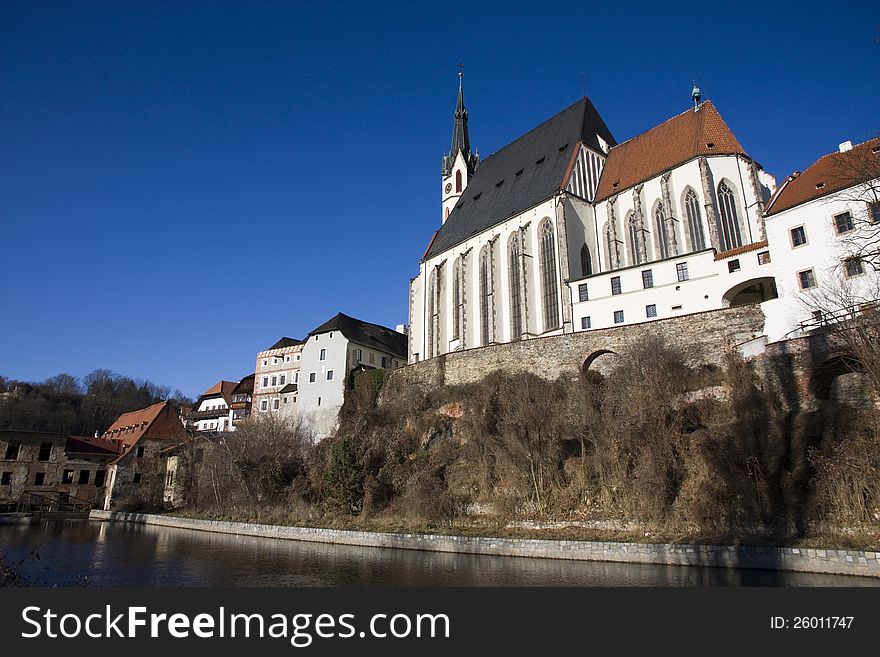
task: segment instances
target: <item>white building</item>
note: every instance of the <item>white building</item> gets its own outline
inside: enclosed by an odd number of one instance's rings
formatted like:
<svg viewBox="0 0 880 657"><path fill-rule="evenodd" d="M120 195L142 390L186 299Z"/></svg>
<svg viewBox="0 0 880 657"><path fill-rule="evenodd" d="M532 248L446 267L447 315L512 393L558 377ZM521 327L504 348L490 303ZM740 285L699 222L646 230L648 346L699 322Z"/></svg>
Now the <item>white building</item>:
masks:
<svg viewBox="0 0 880 657"><path fill-rule="evenodd" d="M801 173L795 173L782 184L767 206L765 217L773 271L780 299L763 305L768 321L764 329L770 340L797 336L862 308L867 304L877 304L880 288L878 246L880 242L880 137L854 146L849 142L841 144L838 151L824 156Z"/></svg>
<svg viewBox="0 0 880 657"><path fill-rule="evenodd" d="M234 430L231 412L232 392L239 382L221 380L201 395L193 411L187 417L187 424L197 432L208 433L217 433Z"/></svg>
<svg viewBox="0 0 880 657"><path fill-rule="evenodd" d="M460 85L451 153L443 158L441 181L441 227L432 238L410 287L410 363L452 351L529 338L637 322L770 299L776 296L762 213L776 183L745 151L710 102L700 102L698 89L694 89L694 107L619 146L591 102L585 97L481 162L470 150L462 90Z"/></svg>
<svg viewBox="0 0 880 657"><path fill-rule="evenodd" d="M279 412L293 414L297 412L296 406L303 342L292 338L284 337L267 349L257 353L252 399L252 413Z"/></svg>
<svg viewBox="0 0 880 657"><path fill-rule="evenodd" d="M406 363L406 335L382 326L362 321L340 313L309 333L302 347L299 390L296 409L306 421L312 424L317 440L331 435L337 426L339 411L342 405L346 389L351 386L353 373L369 369L382 368L391 369L399 367Z"/></svg>

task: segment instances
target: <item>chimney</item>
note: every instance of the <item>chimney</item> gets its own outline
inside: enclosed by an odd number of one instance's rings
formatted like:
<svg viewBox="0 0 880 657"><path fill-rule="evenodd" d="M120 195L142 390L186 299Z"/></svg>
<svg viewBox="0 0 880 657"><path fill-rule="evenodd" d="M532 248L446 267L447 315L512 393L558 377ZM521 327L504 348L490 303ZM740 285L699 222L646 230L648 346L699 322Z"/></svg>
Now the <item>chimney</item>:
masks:
<svg viewBox="0 0 880 657"><path fill-rule="evenodd" d="M852 150L853 146L851 141L847 140L839 144L839 152L842 153Z"/></svg>

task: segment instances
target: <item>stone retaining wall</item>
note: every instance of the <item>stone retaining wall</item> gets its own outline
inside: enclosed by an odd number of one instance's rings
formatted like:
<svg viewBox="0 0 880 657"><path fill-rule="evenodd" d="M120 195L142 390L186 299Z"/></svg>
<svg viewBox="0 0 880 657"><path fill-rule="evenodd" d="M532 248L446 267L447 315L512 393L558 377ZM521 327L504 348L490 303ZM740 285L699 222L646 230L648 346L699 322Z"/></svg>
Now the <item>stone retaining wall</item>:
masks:
<svg viewBox="0 0 880 657"><path fill-rule="evenodd" d="M606 542L453 536L422 534L384 533L269 525L196 519L169 516L99 511L92 511L91 518L97 520L132 522L161 526L239 535L359 546L488 555L669 565L702 566L809 572L880 577L880 553L859 551L764 547Z"/></svg>
<svg viewBox="0 0 880 657"><path fill-rule="evenodd" d="M639 343L649 336L660 336L671 345L680 346L692 354L695 361L719 364L726 348L744 344L763 334L764 315L759 304L755 304L685 315L637 324L530 339L449 353L395 370L390 375L389 379L402 385L419 385L433 388L449 384L462 384L478 381L491 371L500 370L510 373L530 372L547 379L555 379L562 375L576 375L588 357L602 351L616 352L630 345Z"/></svg>

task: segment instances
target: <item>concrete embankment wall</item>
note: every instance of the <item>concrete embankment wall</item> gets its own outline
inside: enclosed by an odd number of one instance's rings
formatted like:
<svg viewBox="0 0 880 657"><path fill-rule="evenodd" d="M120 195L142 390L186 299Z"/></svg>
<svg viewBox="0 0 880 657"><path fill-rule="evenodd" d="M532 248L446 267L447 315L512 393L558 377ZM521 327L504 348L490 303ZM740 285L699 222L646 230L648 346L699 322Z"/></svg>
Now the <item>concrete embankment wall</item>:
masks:
<svg viewBox="0 0 880 657"><path fill-rule="evenodd" d="M238 535L358 546L488 555L668 565L701 566L780 570L880 577L880 553L859 551L794 548L637 543L480 537L368 532L302 527L294 527L196 519L159 515L98 511L91 511L92 520L133 522L152 525Z"/></svg>

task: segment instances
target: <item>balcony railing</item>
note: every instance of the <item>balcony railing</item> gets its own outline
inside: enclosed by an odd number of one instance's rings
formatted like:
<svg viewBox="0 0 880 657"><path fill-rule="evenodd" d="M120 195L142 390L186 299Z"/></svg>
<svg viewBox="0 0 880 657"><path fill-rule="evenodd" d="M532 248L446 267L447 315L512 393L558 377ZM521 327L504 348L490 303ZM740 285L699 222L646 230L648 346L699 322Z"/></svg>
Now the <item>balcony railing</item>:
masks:
<svg viewBox="0 0 880 657"><path fill-rule="evenodd" d="M812 318L799 323L801 331L810 331L830 326L847 320L851 320L864 313L873 311L876 312L880 309L880 300L875 301L851 305L827 312L818 310L814 312Z"/></svg>
<svg viewBox="0 0 880 657"><path fill-rule="evenodd" d="M214 419L227 416L229 412L229 408L219 408L193 412L187 416L187 421L195 421L207 419Z"/></svg>

